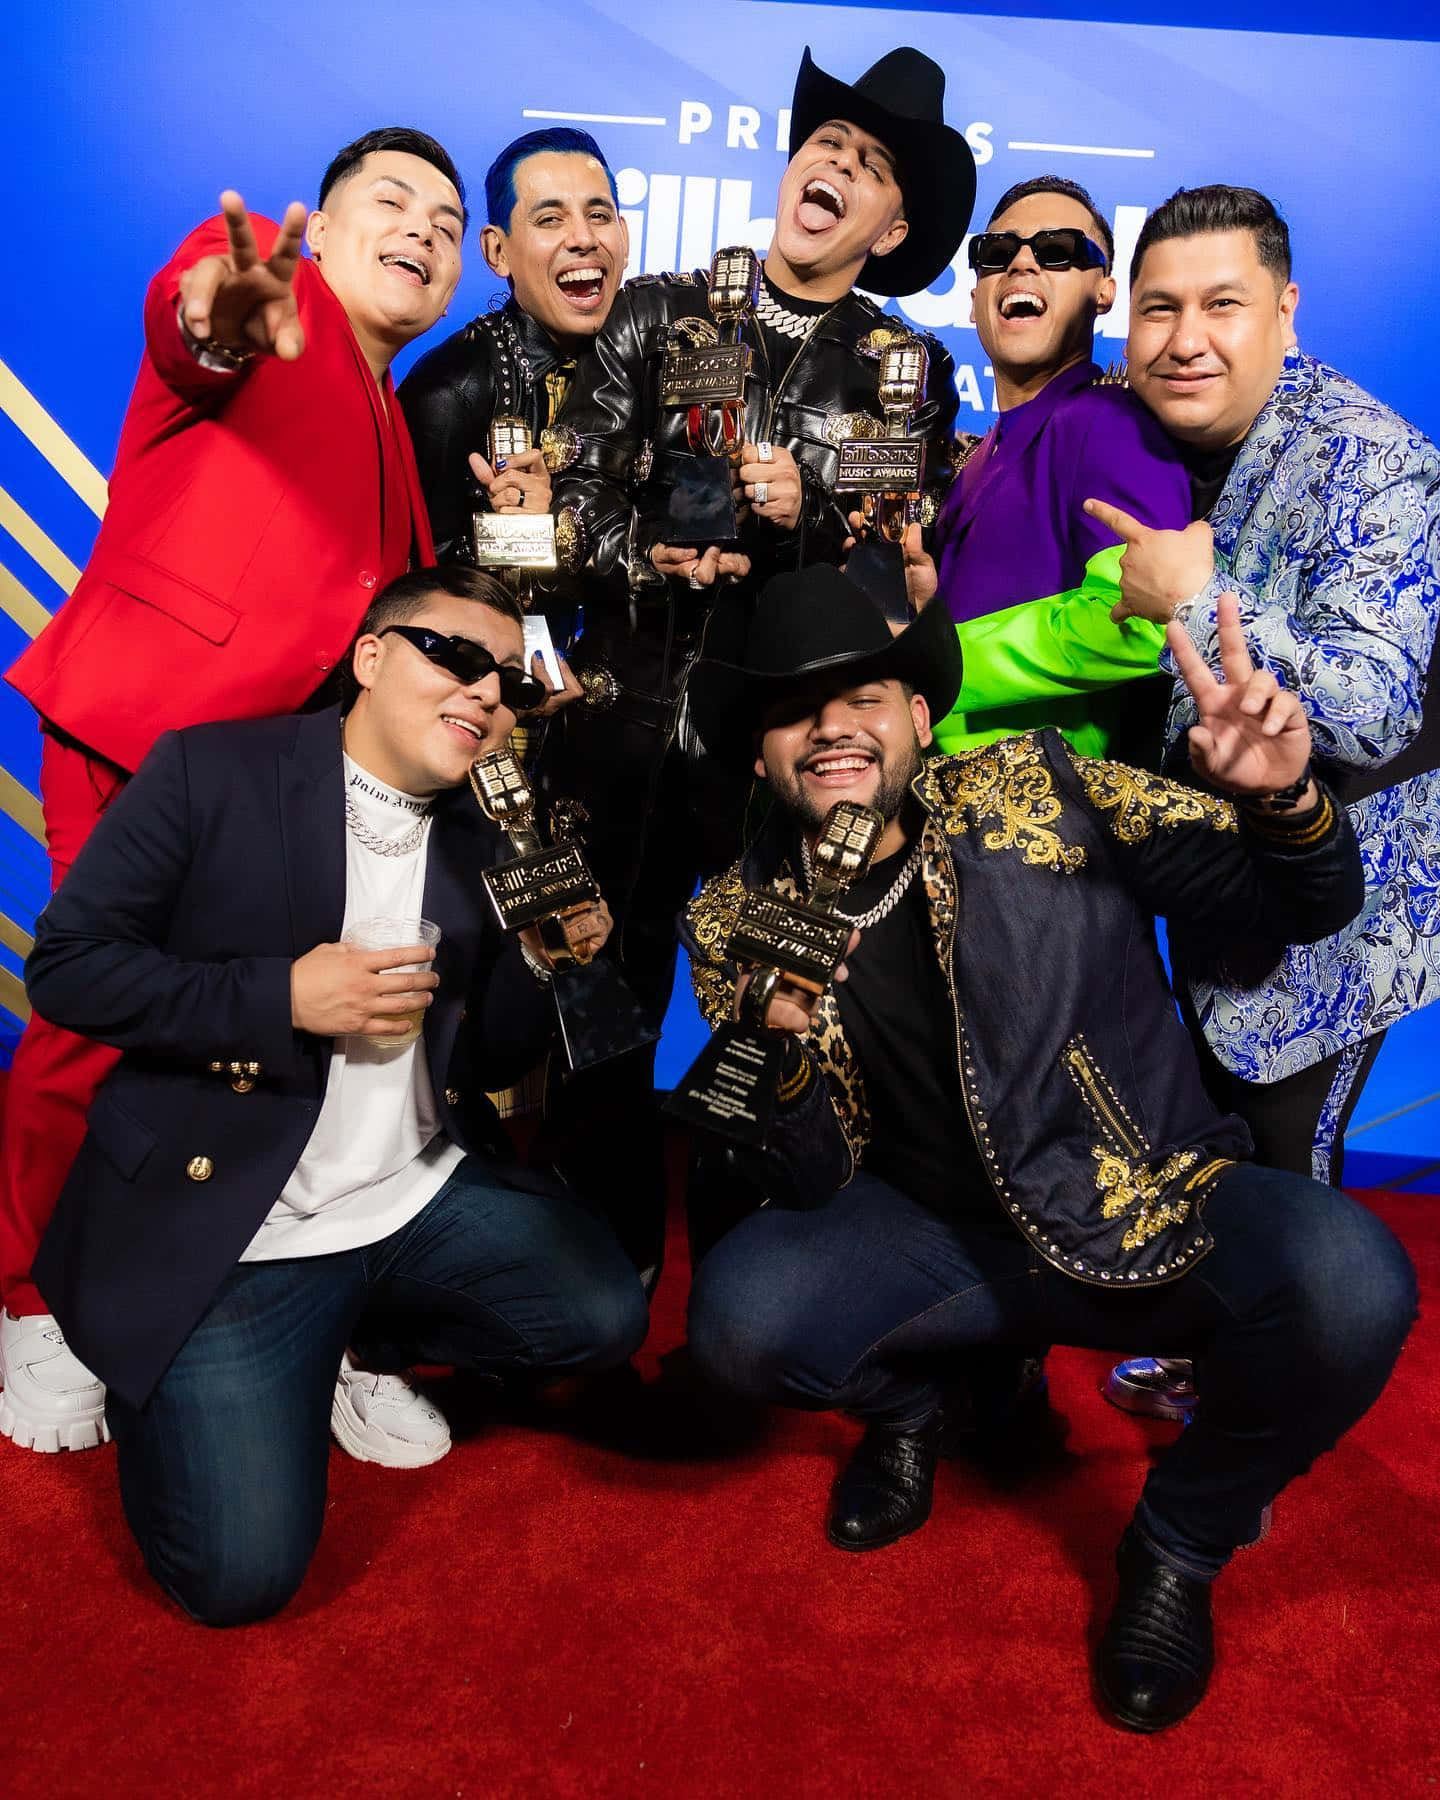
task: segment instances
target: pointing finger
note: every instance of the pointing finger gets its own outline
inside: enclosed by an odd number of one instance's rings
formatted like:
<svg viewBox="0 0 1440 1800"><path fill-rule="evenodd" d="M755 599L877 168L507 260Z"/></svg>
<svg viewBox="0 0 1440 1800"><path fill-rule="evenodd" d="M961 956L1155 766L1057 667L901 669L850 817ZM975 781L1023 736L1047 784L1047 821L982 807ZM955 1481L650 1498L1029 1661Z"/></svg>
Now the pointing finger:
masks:
<svg viewBox="0 0 1440 1800"><path fill-rule="evenodd" d="M1138 543L1149 533L1149 528L1120 508L1093 498L1085 501L1083 508L1084 512L1098 521L1128 545Z"/></svg>

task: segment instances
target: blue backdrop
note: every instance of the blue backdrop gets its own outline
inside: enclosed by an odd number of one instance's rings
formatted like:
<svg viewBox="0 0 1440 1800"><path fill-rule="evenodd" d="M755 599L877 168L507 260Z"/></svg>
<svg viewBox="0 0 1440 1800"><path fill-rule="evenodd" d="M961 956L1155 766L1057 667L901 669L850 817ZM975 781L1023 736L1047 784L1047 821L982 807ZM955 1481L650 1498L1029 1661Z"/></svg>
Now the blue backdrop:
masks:
<svg viewBox="0 0 1440 1800"><path fill-rule="evenodd" d="M794 71L807 42L822 66L849 79L898 41L926 48L949 72L948 118L966 132L979 166L979 210L1024 176L1057 170L1084 181L1114 222L1122 265L1147 210L1177 186L1219 179L1256 184L1280 201L1296 238L1301 340L1440 437L1440 377L1423 296L1435 286L1426 237L1440 201L1440 46L1430 5L1384 0L1363 11L1320 0L1273 33L1187 26L1173 0L1142 6L1049 0L982 16L885 4L864 9L748 0L677 0L662 9L613 0L506 9L442 0L399 8L390 0L297 7L271 0L178 13L172 0L11 2L0 114L0 158L11 192L9 274L0 289L0 661L7 663L68 592L91 544L140 344L140 300L149 275L228 184L273 216L293 197L309 200L334 148L375 123L416 123L448 144L478 197L484 167L505 140L548 119L583 117L607 149L631 223L634 269L703 264L718 241L767 243ZM28 709L7 689L0 693L0 1046L13 1037L24 1005L17 972L47 886L35 794L39 750ZM1415 1161L1434 1056L1424 1042L1440 1033L1424 1015L1396 1035L1366 1101L1371 1143ZM984 425L994 404L990 374L971 326L962 250L957 271L891 307L945 337L957 359L961 425ZM488 304L496 289L472 240L450 325ZM1211 27L1243 25L1253 7L1216 0L1205 11ZM1105 323L1100 359L1122 354L1124 299ZM688 1052L684 1030L671 1031L667 1069ZM1372 1122L1398 1106L1413 1107L1397 1127Z"/></svg>

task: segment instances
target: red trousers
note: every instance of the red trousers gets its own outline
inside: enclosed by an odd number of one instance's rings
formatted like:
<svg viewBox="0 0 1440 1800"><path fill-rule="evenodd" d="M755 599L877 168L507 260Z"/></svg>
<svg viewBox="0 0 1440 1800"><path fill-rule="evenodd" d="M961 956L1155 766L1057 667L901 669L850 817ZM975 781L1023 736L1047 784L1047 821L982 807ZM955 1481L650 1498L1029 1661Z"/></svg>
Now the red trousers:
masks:
<svg viewBox="0 0 1440 1800"><path fill-rule="evenodd" d="M118 1052L47 1023L36 1013L27 1025L15 1053L6 1088L3 1128L0 1132L0 1297L12 1317L49 1311L30 1278L30 1266L84 1135L87 1109L102 1081L118 1059ZM42 751L41 798L52 868L52 887L59 886L93 826L128 777L125 771L45 734Z"/></svg>

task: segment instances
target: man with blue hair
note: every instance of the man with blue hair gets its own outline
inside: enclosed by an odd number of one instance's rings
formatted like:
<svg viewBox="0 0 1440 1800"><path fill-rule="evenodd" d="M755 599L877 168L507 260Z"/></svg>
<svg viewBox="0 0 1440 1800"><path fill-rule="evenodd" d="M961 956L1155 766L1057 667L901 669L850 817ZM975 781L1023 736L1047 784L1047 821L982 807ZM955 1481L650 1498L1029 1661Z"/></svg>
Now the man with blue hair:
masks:
<svg viewBox="0 0 1440 1800"><path fill-rule="evenodd" d="M487 222L481 230L481 249L491 270L509 284L509 297L500 309L481 314L423 358L401 386L400 397L413 440L438 554L443 561L469 560L471 519L484 488L492 507L519 506L538 513L548 505L548 482L538 447L492 471L488 459L490 425L497 416L521 417L536 439L553 421L574 374L575 360L604 325L624 274L629 251L627 226L619 213L614 180L601 149L589 134L567 126L526 133L501 150L486 175ZM553 632L568 638L575 608L545 604Z"/></svg>

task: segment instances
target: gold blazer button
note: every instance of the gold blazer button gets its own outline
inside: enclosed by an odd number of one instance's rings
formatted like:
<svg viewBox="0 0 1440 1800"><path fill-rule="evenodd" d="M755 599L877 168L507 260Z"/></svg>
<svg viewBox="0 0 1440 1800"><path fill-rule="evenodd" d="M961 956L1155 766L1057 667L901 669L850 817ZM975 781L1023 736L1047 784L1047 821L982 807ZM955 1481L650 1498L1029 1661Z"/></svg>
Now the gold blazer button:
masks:
<svg viewBox="0 0 1440 1800"><path fill-rule="evenodd" d="M191 1158L186 1167L186 1174L192 1181L201 1182L208 1180L214 1172L214 1164L210 1157L203 1155L198 1155Z"/></svg>
<svg viewBox="0 0 1440 1800"><path fill-rule="evenodd" d="M454 1107L459 1105L461 1098L459 1091L453 1088L447 1088L444 1095L445 1101L449 1106Z"/></svg>

